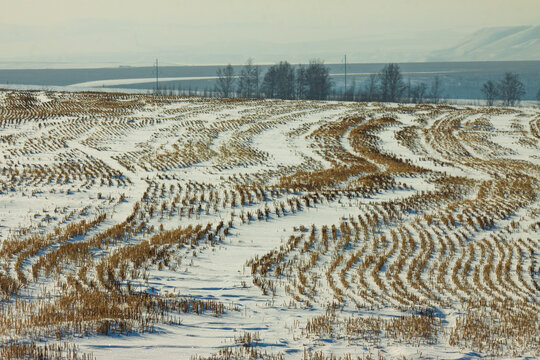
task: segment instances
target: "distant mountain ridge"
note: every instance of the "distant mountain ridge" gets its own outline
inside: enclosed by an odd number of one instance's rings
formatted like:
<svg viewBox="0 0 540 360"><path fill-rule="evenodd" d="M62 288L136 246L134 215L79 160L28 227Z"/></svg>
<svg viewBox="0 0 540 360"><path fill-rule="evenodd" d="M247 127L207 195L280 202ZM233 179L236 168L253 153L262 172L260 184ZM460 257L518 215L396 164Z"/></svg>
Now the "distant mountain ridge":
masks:
<svg viewBox="0 0 540 360"><path fill-rule="evenodd" d="M540 26L516 26L514 27L495 27L482 29L472 34L469 38L455 46L447 49L435 51L426 59L430 61L499 61L540 60Z"/></svg>

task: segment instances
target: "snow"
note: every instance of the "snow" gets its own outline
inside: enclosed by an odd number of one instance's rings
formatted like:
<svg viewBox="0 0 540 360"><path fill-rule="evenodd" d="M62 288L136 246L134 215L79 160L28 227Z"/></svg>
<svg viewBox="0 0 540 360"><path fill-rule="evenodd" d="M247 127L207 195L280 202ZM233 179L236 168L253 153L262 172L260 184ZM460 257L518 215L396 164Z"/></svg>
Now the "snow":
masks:
<svg viewBox="0 0 540 360"><path fill-rule="evenodd" d="M484 61L494 60L498 61L507 60L537 60L540 55L540 26L514 26L512 27L496 27L484 28L474 33L455 46L450 48L433 52L430 61L475 61L479 60Z"/></svg>
<svg viewBox="0 0 540 360"><path fill-rule="evenodd" d="M95 175L96 183L85 185L77 172L70 173L66 182L37 182L23 179L0 194L0 243L26 226L34 233L49 233L57 226L106 213L108 219L91 231L96 234L124 221L149 188L166 189L163 196L157 196L156 204L170 200L177 194L182 197L208 195L211 190L196 191L187 186L196 183L215 189L221 197L239 184L262 184L277 188L280 178L301 171L328 169L331 164L310 135L324 125L357 114L368 121L392 114L397 121L374 134L377 148L384 154L403 159L426 170L427 174L393 174L393 180L406 188L381 189L370 195L351 198L343 191L333 199L328 198L296 210L287 207L286 213L277 216L274 210L278 203L301 197L298 192L282 193L276 198L248 204L227 205L189 218L177 213L152 217L148 224L168 230L182 226L232 221L230 233L214 246L206 244L178 251L172 259L173 267L148 267L148 279L133 279L131 285L154 296L170 294L219 301L228 308L223 315L201 314L180 314L181 325L157 324L154 332L112 336L96 335L70 339L84 352L91 353L99 359L184 359L196 355L209 356L228 346L235 346L235 337L246 331L260 333L259 347L270 353L282 353L287 358L300 358L305 350L321 350L326 354L382 355L392 357L463 359L486 355L447 343L448 332L463 313L455 298L439 308L443 321L443 330L434 346L385 340L378 346L357 343L342 336L318 339L304 333L307 320L324 314L335 295L326 279L319 278L314 301L308 306L305 301L297 302L284 290L287 280L279 279L275 294L264 294L253 282L249 261L285 246L290 237L299 235L301 226L331 227L381 210L384 203L409 199L422 193L435 192L440 188L434 180L447 174L480 183L494 179L490 171L473 166L461 157L443 152L421 134L423 129L428 129L442 117L434 116L423 126L417 120L427 114L411 105L365 104L257 100L227 103L216 100L175 98L165 103L140 95L126 95L144 104L115 114L90 114L93 123L87 131L77 131L89 118L84 113L41 120L28 119L19 124L1 123L4 114L0 113L0 167L23 169L23 164L62 166L62 156L83 157L106 173L121 173L124 183L100 184L101 175ZM464 114L462 124L486 115L494 129L488 132L467 132L455 129L452 133L475 158L490 160L497 158L518 160L533 167L540 165L539 142L530 131L529 122L540 117L539 108L514 109L512 114L484 114L485 108L456 107L453 111ZM382 291L372 278L366 280L375 295L373 307L357 307L355 303L357 287L344 290L349 294L337 316L341 319L351 316L379 316L390 320L404 314L389 293L389 281L380 275L388 289ZM527 228L540 218L538 197L509 218L497 220L496 231L511 225L511 221L522 218L521 235L533 237L538 234ZM333 252L342 251L346 256L332 275L336 283L348 257L369 242L367 238L345 249L322 254L312 273L321 275L329 268ZM419 224L425 220L411 210L400 219L417 238ZM339 143L344 152L363 157L353 146L350 127L340 136ZM408 127L417 127L415 148L400 140L396 134ZM254 214L268 206L271 212L269 219L241 221L240 214L248 211ZM41 92L37 94L38 103L54 106L56 99L70 96L66 94ZM47 149L42 141L51 134L58 134L65 146ZM135 235L128 242L102 251L100 256L105 257L118 248L142 241L146 236ZM469 242L490 235L489 231L479 234L464 226ZM378 232L390 238L389 229L398 229L398 223L382 225ZM466 137L472 133L485 135L490 142L475 142ZM233 144L240 146L240 151L229 158L221 156ZM0 111L5 106L7 95L17 91L0 91ZM448 265L452 269L465 250L460 248ZM30 138L40 144L33 154L26 145ZM24 293L29 297L40 288L34 283ZM378 256L386 255L389 249L380 247L372 252ZM472 190L463 201L473 201L478 192ZM453 233L449 233L448 243L462 241ZM0 187L9 180L7 174L0 173ZM170 185L183 186L181 191L169 193ZM192 163L183 162L191 150L194 154ZM41 285L53 286L54 279L44 279ZM48 214L57 214L48 223L41 221ZM422 280L429 284L431 274L422 273ZM73 85L79 87L100 85L93 82ZM427 229L433 236L444 227ZM80 93L73 93L74 101L83 101ZM521 293L511 293L511 299L522 299ZM5 140L12 135L17 137L16 144ZM415 248L410 256L420 256L420 248ZM356 275L351 271L346 278L350 283ZM535 301L539 299L536 293L526 295ZM396 261L398 249L387 262ZM435 256L428 258L428 267L435 262ZM420 290L410 289L411 293L423 296ZM539 180L537 169L529 175ZM286 256L304 258L297 252ZM382 174L387 168L376 164ZM443 279L451 282L449 271ZM486 144L496 144L492 152ZM30 265L26 264L24 271L29 274ZM369 273L375 267L371 265L364 272ZM489 300L493 294L480 294ZM496 252L495 258L498 262L502 255ZM192 145L202 143L203 150ZM127 159L128 167L118 159Z"/></svg>
<svg viewBox="0 0 540 360"><path fill-rule="evenodd" d="M97 80L79 83L69 85L69 87L78 88L93 88L103 86L107 86L128 85L133 84L152 83L157 80L154 78L131 78L129 79L113 79ZM159 78L159 81L165 82L170 81L195 80L201 80L216 79L217 76L202 76L197 77L167 77Z"/></svg>

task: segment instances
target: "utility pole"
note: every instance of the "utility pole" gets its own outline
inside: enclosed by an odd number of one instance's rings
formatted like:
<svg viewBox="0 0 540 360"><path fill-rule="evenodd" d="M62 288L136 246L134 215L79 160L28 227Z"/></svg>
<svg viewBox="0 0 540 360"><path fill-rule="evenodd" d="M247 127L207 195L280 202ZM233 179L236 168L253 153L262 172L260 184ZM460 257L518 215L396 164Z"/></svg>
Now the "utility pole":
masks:
<svg viewBox="0 0 540 360"><path fill-rule="evenodd" d="M344 73L345 87L345 91L344 93L346 97L347 95L347 58L345 53L344 58L344 69L345 67Z"/></svg>
<svg viewBox="0 0 540 360"><path fill-rule="evenodd" d="M156 58L155 66L156 78L156 94L158 91L159 87L159 83L158 66L158 59Z"/></svg>

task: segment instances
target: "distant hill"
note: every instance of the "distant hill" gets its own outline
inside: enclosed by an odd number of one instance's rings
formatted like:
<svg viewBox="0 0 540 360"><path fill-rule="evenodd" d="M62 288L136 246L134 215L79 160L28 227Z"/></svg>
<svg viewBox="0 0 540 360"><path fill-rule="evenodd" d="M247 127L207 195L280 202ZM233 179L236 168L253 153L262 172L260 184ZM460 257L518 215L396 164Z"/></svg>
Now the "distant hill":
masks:
<svg viewBox="0 0 540 360"><path fill-rule="evenodd" d="M468 38L454 47L442 50L435 51L426 59L429 61L489 61L522 60L540 60L540 26L518 26L514 27L502 27L484 28L474 33Z"/></svg>

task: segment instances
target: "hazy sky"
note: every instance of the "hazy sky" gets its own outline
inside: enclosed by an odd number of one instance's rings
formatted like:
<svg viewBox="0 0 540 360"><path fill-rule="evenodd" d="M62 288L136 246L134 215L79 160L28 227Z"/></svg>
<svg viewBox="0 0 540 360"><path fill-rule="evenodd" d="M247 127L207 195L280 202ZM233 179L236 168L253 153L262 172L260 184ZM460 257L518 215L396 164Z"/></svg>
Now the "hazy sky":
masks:
<svg viewBox="0 0 540 360"><path fill-rule="evenodd" d="M0 0L0 60L51 61L130 61L146 61L147 57L160 56L166 62L202 62L211 63L214 58L220 63L222 57L236 55L240 58L254 55L271 54L271 47L276 46L277 55L298 57L303 45L312 52L317 43L331 43L336 46L328 51L345 51L356 44L375 54L408 49L413 45L419 49L450 46L462 36L484 27L523 25L538 25L540 21L540 0L336 0L332 1L302 0L85 0Z"/></svg>

